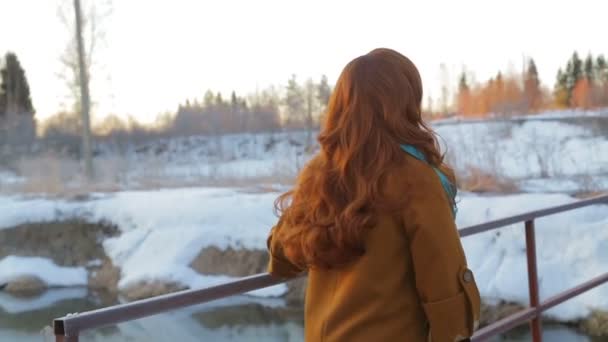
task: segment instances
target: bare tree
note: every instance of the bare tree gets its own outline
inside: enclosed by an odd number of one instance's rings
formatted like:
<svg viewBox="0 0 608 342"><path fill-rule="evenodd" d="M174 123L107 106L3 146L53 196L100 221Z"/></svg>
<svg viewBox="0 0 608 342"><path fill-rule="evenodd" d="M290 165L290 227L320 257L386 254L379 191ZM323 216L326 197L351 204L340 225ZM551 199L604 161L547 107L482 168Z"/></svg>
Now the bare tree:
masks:
<svg viewBox="0 0 608 342"><path fill-rule="evenodd" d="M442 115L446 115L448 113L448 109L450 101L449 97L450 97L449 91L450 85L450 81L449 74L447 66L443 63L441 63L440 66L441 89L440 102L440 110Z"/></svg>
<svg viewBox="0 0 608 342"><path fill-rule="evenodd" d="M83 42L83 47L86 75L90 83L93 78L94 71L99 72L100 64L95 55L103 45L105 41L105 23L110 16L113 8L111 0L80 0L81 14L81 34ZM70 110L80 112L81 101L80 86L81 81L80 76L78 48L78 41L76 32L75 9L75 2L72 0L62 0L59 4L57 11L57 15L64 26L69 35L69 39L61 56L60 60L62 67L58 75L65 83L69 92L69 99L71 106ZM96 101L92 101L93 106Z"/></svg>
<svg viewBox="0 0 608 342"><path fill-rule="evenodd" d="M304 95L304 91L298 82L297 83L296 75L292 75L289 79L285 91L284 100L286 115L286 124L291 128L301 128L306 116L306 100Z"/></svg>
<svg viewBox="0 0 608 342"><path fill-rule="evenodd" d="M76 34L78 57L78 64L80 85L81 101L81 108L83 127L83 148L85 163L85 170L87 179L90 180L93 178L93 169L91 145L90 118L90 101L89 90L88 69L86 68L84 52L84 45L82 33L82 17L80 5L80 0L74 0L74 4L76 28Z"/></svg>
<svg viewBox="0 0 608 342"><path fill-rule="evenodd" d="M89 87L92 72L92 68L95 63L94 56L97 47L104 38L105 34L100 23L111 14L111 1L107 0L102 3L98 1L86 1L82 7L80 0L73 0L73 4L67 0L63 0L58 9L58 16L69 32L71 37L60 59L64 69L59 75L66 81L73 106L73 111L80 114L82 118L82 155L85 161L85 171L87 179L92 180L94 175L93 170L91 140L90 115L92 103L90 96Z"/></svg>
<svg viewBox="0 0 608 342"><path fill-rule="evenodd" d="M318 106L317 106L315 94L317 89L313 80L309 78L306 82L305 86L306 108L306 117L305 121L306 125L306 150L308 151L312 150L313 142L312 136L314 127L314 115L316 115Z"/></svg>
<svg viewBox="0 0 608 342"><path fill-rule="evenodd" d="M321 79L317 87L317 92L316 96L320 109L319 107L320 112L319 117L319 123L324 122L325 117L331 95L332 89L328 82L326 75L322 75Z"/></svg>

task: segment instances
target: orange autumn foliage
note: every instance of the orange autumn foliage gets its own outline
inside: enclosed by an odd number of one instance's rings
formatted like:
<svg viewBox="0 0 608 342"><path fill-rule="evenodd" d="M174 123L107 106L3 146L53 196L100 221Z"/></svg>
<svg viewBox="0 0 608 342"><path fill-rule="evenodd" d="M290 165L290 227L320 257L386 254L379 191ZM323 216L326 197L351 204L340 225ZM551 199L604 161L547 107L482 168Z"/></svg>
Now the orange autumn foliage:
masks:
<svg viewBox="0 0 608 342"><path fill-rule="evenodd" d="M576 83L574 88L572 92L571 106L578 108L588 109L593 106L591 94L592 85L587 78L580 78Z"/></svg>
<svg viewBox="0 0 608 342"><path fill-rule="evenodd" d="M467 88L461 89L457 95L458 107L459 113L468 117L483 117L490 113L503 115L521 112L525 109L523 105L523 90L520 84L520 80L515 76L511 75L504 77L499 74L495 79L491 79L483 84L479 84L472 88Z"/></svg>

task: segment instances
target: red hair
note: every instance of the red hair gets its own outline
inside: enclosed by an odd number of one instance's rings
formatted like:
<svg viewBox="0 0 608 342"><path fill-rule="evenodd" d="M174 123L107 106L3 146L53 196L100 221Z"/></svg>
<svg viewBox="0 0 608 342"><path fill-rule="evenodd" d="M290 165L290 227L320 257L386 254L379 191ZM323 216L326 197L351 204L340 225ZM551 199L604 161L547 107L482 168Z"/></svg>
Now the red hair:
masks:
<svg viewBox="0 0 608 342"><path fill-rule="evenodd" d="M419 72L410 60L396 51L388 49L376 49L365 55L356 58L346 65L338 80L330 100L323 128L318 138L321 148L320 152L301 172L294 188L277 199L275 206L280 216L281 228L276 236L280 241L288 258L293 262L303 266L328 268L348 263L365 253L365 232L376 224L378 214L384 211L396 209L401 203L390 199L384 193L383 187L390 169L404 161L405 152L400 148L401 143L413 145L422 151L431 165L445 168L435 134L421 119L422 84Z"/></svg>

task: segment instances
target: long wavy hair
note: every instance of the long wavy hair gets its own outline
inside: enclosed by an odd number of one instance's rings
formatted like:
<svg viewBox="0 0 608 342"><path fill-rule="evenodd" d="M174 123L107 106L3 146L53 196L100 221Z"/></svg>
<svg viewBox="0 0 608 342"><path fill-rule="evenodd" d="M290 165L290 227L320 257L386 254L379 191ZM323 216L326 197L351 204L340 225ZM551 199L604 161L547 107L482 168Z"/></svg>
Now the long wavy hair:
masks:
<svg viewBox="0 0 608 342"><path fill-rule="evenodd" d="M281 227L276 236L280 241L286 256L293 262L306 267L330 268L349 263L365 253L365 233L375 225L379 213L395 209L403 203L384 195L385 184L389 171L404 160L405 152L399 148L401 144L412 144L422 151L430 164L444 169L448 168L443 162L436 136L421 118L421 103L423 95L421 77L416 67L408 58L393 50L382 48L356 58L346 65L339 78L330 99L322 130L318 138L321 150L301 172L293 189L279 197L275 203L275 208L280 218Z"/></svg>

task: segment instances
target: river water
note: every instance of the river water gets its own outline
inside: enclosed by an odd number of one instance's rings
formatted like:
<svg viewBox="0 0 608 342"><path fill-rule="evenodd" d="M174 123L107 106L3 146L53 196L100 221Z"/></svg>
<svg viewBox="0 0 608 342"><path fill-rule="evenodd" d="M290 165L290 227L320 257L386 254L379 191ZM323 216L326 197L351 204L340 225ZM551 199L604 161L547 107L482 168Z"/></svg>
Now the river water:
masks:
<svg viewBox="0 0 608 342"><path fill-rule="evenodd" d="M180 342L208 341L213 342L233 341L296 342L303 341L303 318L301 308L286 307L281 299L258 299L242 296L209 303L113 326L86 332L81 335L81 341L136 342L159 342L163 341ZM29 342L53 341L52 336L45 332L45 326L49 326L52 319L68 313L81 312L119 303L116 298L102 292L92 292L83 288L67 288L63 289L50 290L41 295L27 298L12 296L6 293L0 293L0 342L22 341ZM551 342L606 342L608 339L594 339L563 327L555 326L546 326L543 340ZM505 336L501 336L493 341L515 342L530 341L529 333L524 328Z"/></svg>

